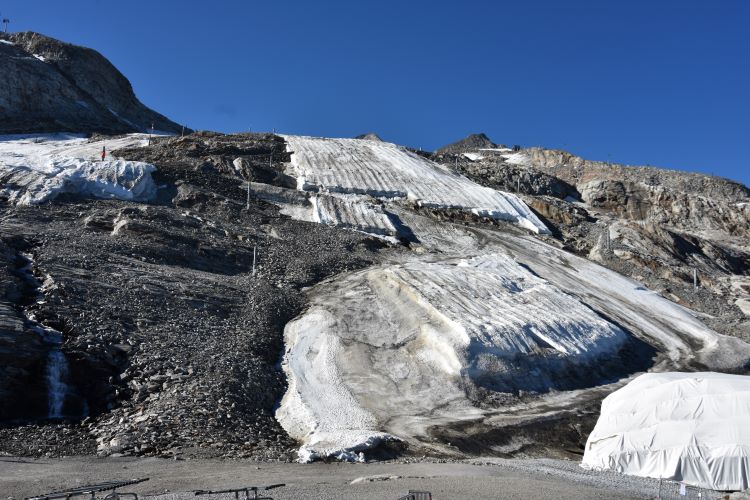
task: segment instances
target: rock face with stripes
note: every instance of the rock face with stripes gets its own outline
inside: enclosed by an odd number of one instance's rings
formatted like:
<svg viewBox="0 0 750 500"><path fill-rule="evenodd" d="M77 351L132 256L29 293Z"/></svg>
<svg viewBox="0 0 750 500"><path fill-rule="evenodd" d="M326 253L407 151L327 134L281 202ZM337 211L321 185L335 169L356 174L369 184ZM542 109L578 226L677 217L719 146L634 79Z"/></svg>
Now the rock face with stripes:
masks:
<svg viewBox="0 0 750 500"><path fill-rule="evenodd" d="M453 209L471 212L479 216L509 221L536 233L549 233L548 229L524 203L514 195L481 186L460 175L454 173L445 167L390 143L353 139L333 139L293 136L285 136L288 151L293 153L286 173L296 178L300 190L318 192L333 196L348 195L350 203L355 195L364 195L387 201L407 201L423 207ZM392 231L386 220L376 214L364 215L368 207L361 207L361 216L382 220L384 225L378 228L385 233Z"/></svg>

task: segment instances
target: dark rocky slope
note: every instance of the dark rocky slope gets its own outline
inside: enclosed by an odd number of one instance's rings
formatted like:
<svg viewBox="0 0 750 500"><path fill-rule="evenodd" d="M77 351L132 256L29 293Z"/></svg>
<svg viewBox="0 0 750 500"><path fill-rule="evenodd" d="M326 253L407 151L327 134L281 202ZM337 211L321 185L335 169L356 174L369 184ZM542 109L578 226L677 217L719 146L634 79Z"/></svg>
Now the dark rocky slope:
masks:
<svg viewBox="0 0 750 500"><path fill-rule="evenodd" d="M282 217L276 207L254 198L246 211L240 174L228 168L236 158L247 158L246 169L274 181L268 166L271 149L284 150L280 137L260 134L229 136L204 133L179 138L157 139L151 147L117 153L150 161L158 166L157 180L162 186L162 204L144 205L114 201L89 201L71 198L39 207L1 206L0 242L11 260L22 251L33 256L35 275L52 277L55 286L45 287L43 303L27 304L6 293L11 312L32 312L42 323L63 331L65 340L62 348L71 365L69 383L88 403L91 414L82 425L50 425L45 422L45 393L38 394L33 404L7 396L32 424L7 421L0 431L0 452L35 454L105 453L168 456L244 456L259 459L290 458L295 447L274 419L274 407L285 391L285 380L277 364L283 349L283 328L305 305L301 290L337 273L376 262L384 244L362 234ZM22 328L13 314L0 318L1 329ZM257 248L257 268L253 276L253 247ZM81 418L73 407L69 417ZM31 344L29 358L35 360ZM5 355L0 343L0 360Z"/></svg>
<svg viewBox="0 0 750 500"><path fill-rule="evenodd" d="M142 132L154 126L156 130L178 133L182 131L182 127L143 105L136 97L130 83L109 61L96 51L66 43L32 32L0 34L0 81L0 133L71 132L89 133L93 132L110 133Z"/></svg>

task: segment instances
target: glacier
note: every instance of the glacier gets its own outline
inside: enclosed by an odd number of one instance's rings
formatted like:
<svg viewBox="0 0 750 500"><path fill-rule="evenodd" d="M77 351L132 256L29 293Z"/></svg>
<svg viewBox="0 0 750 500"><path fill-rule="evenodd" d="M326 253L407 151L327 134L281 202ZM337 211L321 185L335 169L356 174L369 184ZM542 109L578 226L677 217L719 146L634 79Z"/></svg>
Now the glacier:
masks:
<svg viewBox="0 0 750 500"><path fill-rule="evenodd" d="M34 205L47 202L64 193L76 194L99 198L111 198L129 201L146 202L153 201L156 196L157 188L151 174L157 169L151 164L114 158L109 155L110 150L143 144L148 140L146 134L133 134L114 139L90 140L76 134L47 134L43 135L22 135L0 136L0 190L0 194L8 198L11 203L21 205ZM107 157L102 161L100 156L103 147L107 148Z"/></svg>

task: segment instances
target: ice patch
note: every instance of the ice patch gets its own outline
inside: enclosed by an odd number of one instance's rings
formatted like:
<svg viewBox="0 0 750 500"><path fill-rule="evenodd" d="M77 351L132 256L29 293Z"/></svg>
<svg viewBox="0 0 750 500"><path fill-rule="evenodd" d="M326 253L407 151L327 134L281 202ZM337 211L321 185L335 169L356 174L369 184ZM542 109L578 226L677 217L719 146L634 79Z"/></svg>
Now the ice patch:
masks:
<svg viewBox="0 0 750 500"><path fill-rule="evenodd" d="M462 153L463 156L473 162L478 161L484 159L484 157L480 154L476 153L472 153L468 152L470 153Z"/></svg>
<svg viewBox="0 0 750 500"><path fill-rule="evenodd" d="M495 254L469 259L456 259L439 262L411 261L402 265L381 266L354 273L337 282L325 285L311 297L311 309L286 326L283 368L290 383L276 416L289 435L301 441L300 457L303 461L361 451L393 437L408 439L423 431L426 425L442 419L452 422L481 415L467 395L467 386L508 393L520 390L544 391L569 384L577 369L582 377L605 360L616 356L629 337L623 330L601 318L577 300L526 270L506 255Z"/></svg>
<svg viewBox="0 0 750 500"><path fill-rule="evenodd" d="M530 160L526 154L519 152L513 154L505 155L501 155L505 160L506 163L525 166L530 164Z"/></svg>
<svg viewBox="0 0 750 500"><path fill-rule="evenodd" d="M12 204L30 205L48 202L63 193L79 194L87 196L145 202L155 199L157 188L151 176L156 167L146 163L121 160L110 157L104 161L97 160L103 148L112 149L139 144L143 141L143 135L136 134L123 138L90 142L79 136L68 134L52 134L43 136L31 135L7 136L0 137L0 178L2 185L0 193L8 198Z"/></svg>
<svg viewBox="0 0 750 500"><path fill-rule="evenodd" d="M435 208L449 208L470 211L483 216L513 222L535 232L547 234L549 230L523 202L513 194L498 191L481 186L439 164L433 162L390 143L349 139L330 139L294 136L284 136L292 156L286 172L297 179L297 185L299 190L352 195L365 195L386 200L408 200L421 206Z"/></svg>

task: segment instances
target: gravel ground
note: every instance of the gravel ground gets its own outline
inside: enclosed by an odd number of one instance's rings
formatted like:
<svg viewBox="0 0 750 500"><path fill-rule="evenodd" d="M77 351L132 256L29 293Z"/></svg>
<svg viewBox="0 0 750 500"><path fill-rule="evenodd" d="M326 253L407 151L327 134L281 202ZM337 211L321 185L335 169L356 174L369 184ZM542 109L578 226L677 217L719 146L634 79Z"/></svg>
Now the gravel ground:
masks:
<svg viewBox="0 0 750 500"><path fill-rule="evenodd" d="M33 459L5 457L0 459L0 490L5 498L17 499L62 488L111 480L149 477L150 481L122 490L135 492L148 498L167 500L195 498L193 491L200 489L216 489L285 483L285 487L268 492L276 499L325 499L372 498L395 499L412 489L432 491L435 500L450 498L492 499L496 498L615 499L647 498L656 496L659 481L583 470L574 462L558 460L493 460L453 463L381 463L369 464L317 463L308 465L219 460L192 460L180 461L152 458L93 458ZM219 500L223 496L206 497Z"/></svg>

